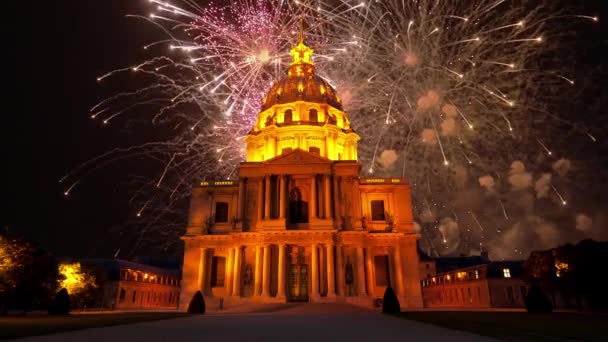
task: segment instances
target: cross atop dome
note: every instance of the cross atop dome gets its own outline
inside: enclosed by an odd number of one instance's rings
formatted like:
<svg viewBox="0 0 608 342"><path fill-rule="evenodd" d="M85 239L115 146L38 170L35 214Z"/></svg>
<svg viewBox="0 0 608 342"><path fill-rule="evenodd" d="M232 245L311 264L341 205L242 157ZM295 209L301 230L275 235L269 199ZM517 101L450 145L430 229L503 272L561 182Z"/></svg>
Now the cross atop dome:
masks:
<svg viewBox="0 0 608 342"><path fill-rule="evenodd" d="M300 32L298 44L290 50L290 55L294 58L290 65L305 64L313 65L312 58L313 50L304 44L303 21L301 18L300 23Z"/></svg>

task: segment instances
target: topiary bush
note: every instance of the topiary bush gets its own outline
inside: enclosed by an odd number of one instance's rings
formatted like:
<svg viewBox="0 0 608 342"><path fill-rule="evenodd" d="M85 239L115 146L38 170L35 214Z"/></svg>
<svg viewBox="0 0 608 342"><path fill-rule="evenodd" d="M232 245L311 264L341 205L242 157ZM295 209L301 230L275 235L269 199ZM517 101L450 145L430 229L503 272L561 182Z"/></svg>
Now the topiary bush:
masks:
<svg viewBox="0 0 608 342"><path fill-rule="evenodd" d="M525 299L525 303L526 309L528 313L550 313L554 310L550 299L542 289L537 285L532 285Z"/></svg>
<svg viewBox="0 0 608 342"><path fill-rule="evenodd" d="M399 301L392 287L388 286L386 290L383 298L382 307L382 312L386 314L396 314L400 312L400 306Z"/></svg>
<svg viewBox="0 0 608 342"><path fill-rule="evenodd" d="M56 295L48 311L50 315L68 315L70 311L70 298L67 289L63 288Z"/></svg>
<svg viewBox="0 0 608 342"><path fill-rule="evenodd" d="M206 307L205 304L204 298L201 292L197 291L189 304L187 312L191 314L205 314Z"/></svg>

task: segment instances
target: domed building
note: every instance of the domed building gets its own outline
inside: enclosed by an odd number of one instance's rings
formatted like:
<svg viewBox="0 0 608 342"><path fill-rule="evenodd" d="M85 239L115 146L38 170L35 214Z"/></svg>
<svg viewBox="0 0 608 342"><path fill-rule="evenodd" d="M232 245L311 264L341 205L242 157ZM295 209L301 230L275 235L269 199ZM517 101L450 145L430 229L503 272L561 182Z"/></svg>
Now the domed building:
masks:
<svg viewBox="0 0 608 342"><path fill-rule="evenodd" d="M202 291L209 307L219 307L220 298L225 307L253 302L342 302L371 307L378 304L389 285L396 291L402 308L422 308L416 242L419 237L413 230L410 187L404 178L359 178L361 166L357 161L357 145L360 138L352 128L336 91L327 81L316 75L312 49L305 45L301 35L299 42L290 52L293 58L285 78L275 82L264 98L254 126L246 137L246 160L241 163L238 180L203 181L193 187L187 232L181 239L185 242L180 308L185 310L196 291Z"/></svg>

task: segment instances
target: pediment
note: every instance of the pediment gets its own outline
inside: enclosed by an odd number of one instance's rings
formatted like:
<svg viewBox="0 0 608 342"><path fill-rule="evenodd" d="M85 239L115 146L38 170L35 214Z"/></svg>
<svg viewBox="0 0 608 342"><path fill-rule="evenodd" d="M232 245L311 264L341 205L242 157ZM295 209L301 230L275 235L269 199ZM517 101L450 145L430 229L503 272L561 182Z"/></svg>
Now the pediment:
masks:
<svg viewBox="0 0 608 342"><path fill-rule="evenodd" d="M288 153L283 154L268 160L262 163L269 165L291 165L320 164L330 164L333 162L328 159L301 149L296 149Z"/></svg>

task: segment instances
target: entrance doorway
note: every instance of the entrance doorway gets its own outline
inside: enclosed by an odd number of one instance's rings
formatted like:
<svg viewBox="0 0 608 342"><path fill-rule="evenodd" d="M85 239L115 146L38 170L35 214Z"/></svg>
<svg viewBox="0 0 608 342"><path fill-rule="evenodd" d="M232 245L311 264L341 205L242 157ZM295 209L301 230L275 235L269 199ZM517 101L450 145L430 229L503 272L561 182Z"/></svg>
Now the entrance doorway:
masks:
<svg viewBox="0 0 608 342"><path fill-rule="evenodd" d="M289 223L295 224L300 223L308 223L308 203L302 200L302 196L301 192L298 188L294 188L290 191L289 198Z"/></svg>
<svg viewBox="0 0 608 342"><path fill-rule="evenodd" d="M287 300L290 302L308 302L309 299L308 294L308 276L307 265L301 264L296 265L290 265L289 278L289 294Z"/></svg>

